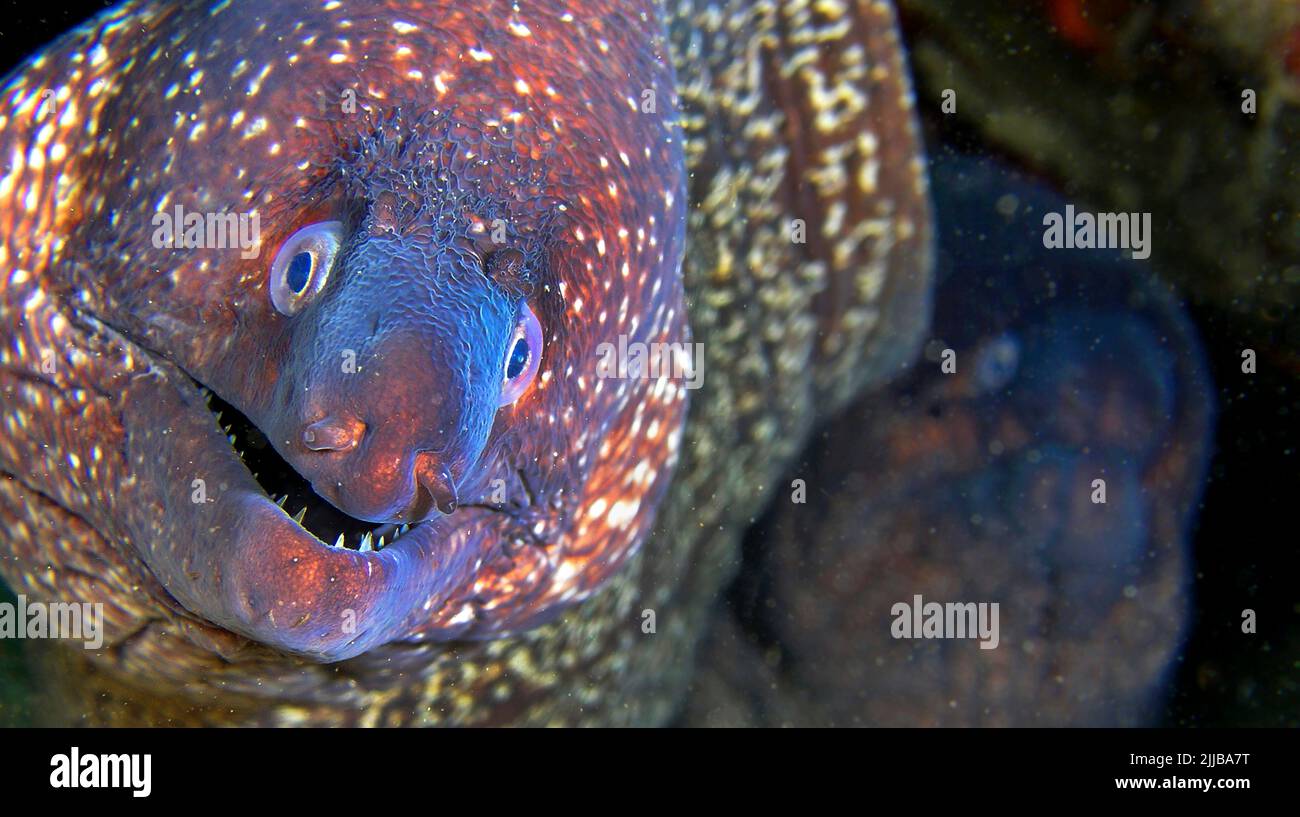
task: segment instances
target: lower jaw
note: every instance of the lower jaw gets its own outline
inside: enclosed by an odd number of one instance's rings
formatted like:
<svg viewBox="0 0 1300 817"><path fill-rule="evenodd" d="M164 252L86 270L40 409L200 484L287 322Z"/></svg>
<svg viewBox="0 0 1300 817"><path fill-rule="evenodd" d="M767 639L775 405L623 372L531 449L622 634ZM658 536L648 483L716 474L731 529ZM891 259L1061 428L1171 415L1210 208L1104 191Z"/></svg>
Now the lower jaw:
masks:
<svg viewBox="0 0 1300 817"><path fill-rule="evenodd" d="M239 411L216 395L209 393L208 403L238 454L267 495L296 522L326 545L364 552L383 549L414 528L416 524L375 523L353 517L341 511L314 491L310 483L279 455L261 430Z"/></svg>

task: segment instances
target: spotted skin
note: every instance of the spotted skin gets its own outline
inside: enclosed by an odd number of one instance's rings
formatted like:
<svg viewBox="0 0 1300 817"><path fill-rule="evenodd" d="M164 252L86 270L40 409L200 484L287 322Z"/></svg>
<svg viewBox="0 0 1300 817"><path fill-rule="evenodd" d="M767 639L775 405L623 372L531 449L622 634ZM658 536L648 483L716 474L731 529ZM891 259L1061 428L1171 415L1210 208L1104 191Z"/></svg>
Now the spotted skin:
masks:
<svg viewBox="0 0 1300 817"><path fill-rule="evenodd" d="M862 388L892 377L911 357L928 309L928 221L924 177L892 9L886 4L584 4L580 13L551 2L514 13L509 4L328 3L285 7L126 4L54 46L5 84L4 219L5 440L0 498L9 537L4 578L29 596L106 601L109 645L101 654L56 649L47 656L58 711L106 722L451 723L662 722L679 705L705 608L732 566L737 537L816 420ZM273 434L286 425L283 388L320 359L294 354L307 334L271 311L264 270L280 241L302 225L342 215L351 230L340 292L359 286L357 302L409 305L421 288L491 293L465 296L493 328L501 297L466 262L491 252L483 238L498 215L533 272L531 300L546 336L539 379L519 403L497 412L479 458L456 474L463 507L420 524L379 554L329 549L266 499L215 423L192 377ZM594 373L601 341L685 342L688 315L705 353L705 385L684 432L687 391L674 379L603 380ZM264 229L258 260L219 250L161 251L147 243L151 215L177 203L194 212L256 210ZM409 398L437 388L390 347L372 352L381 383L312 382L311 396L337 400L347 388L393 393L380 419L416 438L431 413ZM353 315L417 332L416 348L435 347L437 313ZM321 472L324 484L347 472L362 495L390 476L373 461ZM393 258L409 262L392 281L366 283ZM193 478L215 487L213 503L191 503ZM491 507L492 479L506 482L509 508ZM270 439L301 472L289 434ZM650 536L677 459L679 478ZM39 369L45 348L60 356L52 374ZM345 90L356 89L356 113L340 113ZM656 632L643 631L644 610L658 612Z"/></svg>
<svg viewBox="0 0 1300 817"><path fill-rule="evenodd" d="M1203 352L1181 308L1145 265L1104 252L1063 253L1042 249L1042 213L1062 211L1064 203L1040 187L977 161L947 159L934 169L941 237L933 339L913 372L887 390L862 400L826 429L793 473L805 481L804 502L779 501L755 540L754 565L736 598L740 619L721 617L706 650L713 660L692 711L692 722L899 726L1135 726L1158 720L1169 674L1188 628L1191 530L1208 465L1214 399ZM895 606L920 594L925 602L998 603L998 645L981 650L978 639L895 639ZM944 350L955 352L955 372L943 372Z"/></svg>

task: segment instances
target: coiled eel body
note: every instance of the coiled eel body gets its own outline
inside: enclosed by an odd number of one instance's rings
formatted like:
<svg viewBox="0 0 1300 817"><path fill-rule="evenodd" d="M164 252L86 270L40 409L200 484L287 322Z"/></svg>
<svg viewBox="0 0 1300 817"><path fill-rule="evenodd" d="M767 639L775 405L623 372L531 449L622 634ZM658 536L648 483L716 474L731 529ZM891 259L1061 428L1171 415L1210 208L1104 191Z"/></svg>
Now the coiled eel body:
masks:
<svg viewBox="0 0 1300 817"><path fill-rule="evenodd" d="M5 582L29 598L103 603L106 647L49 650L50 714L89 721L167 723L468 723L663 722L679 705L709 602L734 567L737 540L817 421L911 360L928 313L929 228L924 174L895 20L889 4L725 3L347 3L125 3L59 40L8 78L1 94L0 388L4 397L0 492ZM701 363L674 372L600 372L603 344L698 351ZM514 331L528 314L541 326L535 378L510 402ZM250 227L246 244L191 231L186 214ZM274 259L310 238L310 278ZM277 507L275 493L308 498L306 515Z"/></svg>

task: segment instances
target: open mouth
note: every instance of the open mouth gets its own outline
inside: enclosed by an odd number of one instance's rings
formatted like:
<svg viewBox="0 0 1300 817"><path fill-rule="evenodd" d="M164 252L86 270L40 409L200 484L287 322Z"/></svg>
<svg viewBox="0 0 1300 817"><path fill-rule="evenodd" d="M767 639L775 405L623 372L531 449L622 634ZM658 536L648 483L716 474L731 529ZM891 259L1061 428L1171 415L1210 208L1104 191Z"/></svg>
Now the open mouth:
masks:
<svg viewBox="0 0 1300 817"><path fill-rule="evenodd" d="M261 430L239 411L211 391L203 389L209 408L213 411L237 454L266 494L306 531L327 545L363 552L382 550L415 526L409 524L375 523L353 517L341 511L316 493L309 482L281 457Z"/></svg>

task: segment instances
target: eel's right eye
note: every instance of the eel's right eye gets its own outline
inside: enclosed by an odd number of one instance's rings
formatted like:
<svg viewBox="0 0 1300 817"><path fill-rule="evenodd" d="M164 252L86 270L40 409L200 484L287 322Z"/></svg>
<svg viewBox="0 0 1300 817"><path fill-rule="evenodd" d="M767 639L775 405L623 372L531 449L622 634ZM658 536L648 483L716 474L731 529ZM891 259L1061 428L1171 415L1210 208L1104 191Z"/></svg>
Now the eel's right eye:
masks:
<svg viewBox="0 0 1300 817"><path fill-rule="evenodd" d="M342 223L337 221L313 223L298 230L284 242L271 265L269 285L272 302L278 311L287 316L294 315L324 288L342 240Z"/></svg>
<svg viewBox="0 0 1300 817"><path fill-rule="evenodd" d="M542 332L540 324L535 314L526 303L521 303L517 320L512 332L506 359L501 394L498 405L503 406L514 402L526 391L538 372L542 350Z"/></svg>

